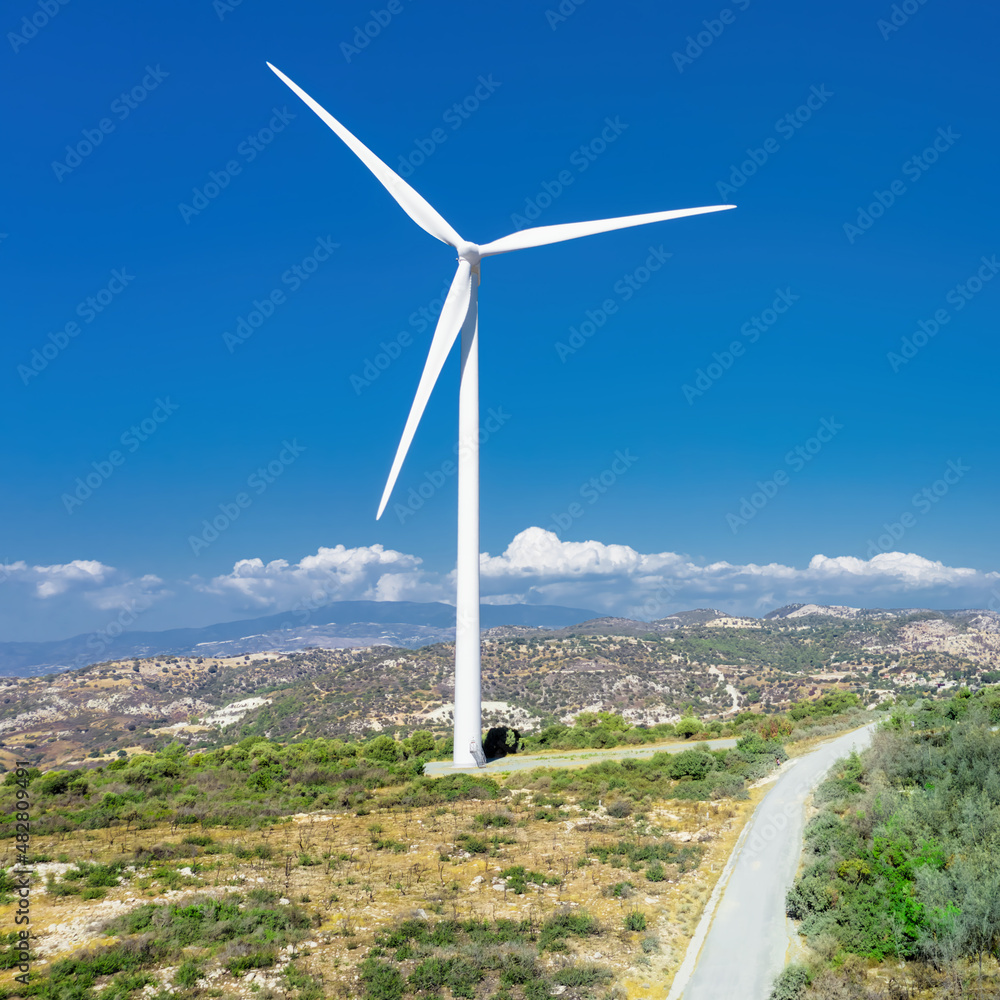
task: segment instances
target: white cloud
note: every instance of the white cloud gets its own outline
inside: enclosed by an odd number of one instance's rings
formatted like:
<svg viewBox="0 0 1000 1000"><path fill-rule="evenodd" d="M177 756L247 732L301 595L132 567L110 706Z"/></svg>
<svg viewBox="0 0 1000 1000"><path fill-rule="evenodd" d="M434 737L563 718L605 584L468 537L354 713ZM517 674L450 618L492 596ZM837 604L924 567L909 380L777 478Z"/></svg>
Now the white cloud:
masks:
<svg viewBox="0 0 1000 1000"><path fill-rule="evenodd" d="M137 577L96 560L77 560L62 564L32 565L24 561L0 564L0 640L26 641L64 638L70 635L103 629L125 611L132 619L172 595L157 575L147 574Z"/></svg>
<svg viewBox="0 0 1000 1000"><path fill-rule="evenodd" d="M313 603L340 600L407 600L422 587L419 558L377 545L353 548L338 545L332 548L321 547L316 554L304 557L294 565L281 558L265 564L260 558L245 559L236 563L230 573L196 584L199 590L232 601L234 607L261 610L287 610L303 602Z"/></svg>
<svg viewBox="0 0 1000 1000"><path fill-rule="evenodd" d="M0 565L0 584L6 583L12 588L29 589L38 599L47 600L67 594L76 594L96 608L103 609L116 605L120 600L139 595L148 596L159 592L163 581L152 573L136 578L96 560L74 560L66 564L30 565L23 561Z"/></svg>
<svg viewBox="0 0 1000 1000"><path fill-rule="evenodd" d="M947 566L910 553L882 553L871 559L815 555L804 569L780 564L735 564L725 561L703 564L675 552L641 553L629 546L595 541L564 541L551 532L534 526L519 533L500 555L481 555L483 601L490 604L558 604L651 619L683 608L712 604L743 614L758 614L785 603L839 603L894 606L924 603L930 606L985 605L1000 586L1000 574ZM323 549L293 565L282 559L264 565L260 559L242 560L229 573L201 586L203 590L221 596L231 596L257 609L283 610L302 603L354 599L453 602L454 574L437 574L423 570L420 558L378 546Z"/></svg>
<svg viewBox="0 0 1000 1000"><path fill-rule="evenodd" d="M490 604L555 604L648 620L693 607L714 606L733 613L758 615L786 603L813 603L875 607L1000 608L1000 573L952 566L911 553L881 553L870 559L817 554L802 568L776 563L761 564L705 563L674 552L642 553L624 544L562 541L553 533L533 526L517 534L501 554L481 556L483 600ZM427 571L418 557L377 545L352 547L323 547L296 562L250 558L238 561L229 572L207 581L194 577L168 590L158 575L135 576L92 559L40 567L18 562L0 567L0 638L54 638L105 627L109 615L131 606L143 611L141 629L154 629L198 625L349 600L454 602L454 574Z"/></svg>

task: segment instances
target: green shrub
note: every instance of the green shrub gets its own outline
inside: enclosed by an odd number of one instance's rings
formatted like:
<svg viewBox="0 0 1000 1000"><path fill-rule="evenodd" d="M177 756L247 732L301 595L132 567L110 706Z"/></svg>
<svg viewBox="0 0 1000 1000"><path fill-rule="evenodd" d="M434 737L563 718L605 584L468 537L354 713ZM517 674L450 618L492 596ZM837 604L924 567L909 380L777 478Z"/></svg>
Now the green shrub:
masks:
<svg viewBox="0 0 1000 1000"><path fill-rule="evenodd" d="M239 976L252 969L270 967L274 965L277 959L275 951L266 949L250 950L245 954L239 955L229 960L226 965L229 972L235 976Z"/></svg>
<svg viewBox="0 0 1000 1000"><path fill-rule="evenodd" d="M187 959L182 962L174 976L174 981L178 984L185 987L193 987L199 978L203 976L203 970L199 962L193 959Z"/></svg>
<svg viewBox="0 0 1000 1000"><path fill-rule="evenodd" d="M800 1000L805 996L805 992L811 978L804 966L794 964L787 967L775 978L768 1000Z"/></svg>
<svg viewBox="0 0 1000 1000"><path fill-rule="evenodd" d="M627 881L623 881L606 886L602 889L602 895L608 897L626 899L631 897L634 893L634 888L633 884Z"/></svg>
<svg viewBox="0 0 1000 1000"><path fill-rule="evenodd" d="M646 930L647 926L647 919L645 913L637 909L633 909L626 914L624 920L624 925L626 930L636 932L640 932Z"/></svg>
<svg viewBox="0 0 1000 1000"><path fill-rule="evenodd" d="M368 957L362 962L359 968L360 978L365 987L365 1000L401 1000L405 991L405 983L400 971L388 962L375 958Z"/></svg>
<svg viewBox="0 0 1000 1000"><path fill-rule="evenodd" d="M539 939L539 950L565 950L564 942L566 938L573 936L578 937L592 936L600 933L600 928L596 919L584 912L562 911L548 918L542 926Z"/></svg>
<svg viewBox="0 0 1000 1000"><path fill-rule="evenodd" d="M529 882L540 886L545 885L559 885L563 880L556 876L549 876L539 872L527 870L522 865L508 867L500 873L500 878L506 880L507 888L517 894L523 894Z"/></svg>
<svg viewBox="0 0 1000 1000"><path fill-rule="evenodd" d="M648 881L655 882L662 882L667 880L666 872L661 862L657 860L648 866L645 872L645 876Z"/></svg>
<svg viewBox="0 0 1000 1000"><path fill-rule="evenodd" d="M555 983L569 987L590 987L600 985L609 981L612 977L611 973L606 969L593 965L578 965L561 969L553 974L552 978Z"/></svg>
<svg viewBox="0 0 1000 1000"><path fill-rule="evenodd" d="M214 840L210 835L204 834L188 834L183 839L182 843L203 847L207 847L213 844Z"/></svg>

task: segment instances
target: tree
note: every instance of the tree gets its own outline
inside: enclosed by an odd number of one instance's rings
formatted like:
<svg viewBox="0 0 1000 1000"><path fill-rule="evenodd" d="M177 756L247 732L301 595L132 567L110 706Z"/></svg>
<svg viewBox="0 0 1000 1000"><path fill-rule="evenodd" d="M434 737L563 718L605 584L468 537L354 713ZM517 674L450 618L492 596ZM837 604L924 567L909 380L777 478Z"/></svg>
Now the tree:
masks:
<svg viewBox="0 0 1000 1000"><path fill-rule="evenodd" d="M687 739L691 736L701 732L702 728L701 723L695 718L688 717L682 719L675 724L675 731L677 735Z"/></svg>
<svg viewBox="0 0 1000 1000"><path fill-rule="evenodd" d="M418 730L411 735L409 739L410 753L415 756L419 756L428 753L433 752L435 745L435 741L432 733L422 730Z"/></svg>
<svg viewBox="0 0 1000 1000"><path fill-rule="evenodd" d="M363 757L384 764L393 764L398 762L400 754L400 747L394 739L387 735L382 735L368 742L363 749Z"/></svg>

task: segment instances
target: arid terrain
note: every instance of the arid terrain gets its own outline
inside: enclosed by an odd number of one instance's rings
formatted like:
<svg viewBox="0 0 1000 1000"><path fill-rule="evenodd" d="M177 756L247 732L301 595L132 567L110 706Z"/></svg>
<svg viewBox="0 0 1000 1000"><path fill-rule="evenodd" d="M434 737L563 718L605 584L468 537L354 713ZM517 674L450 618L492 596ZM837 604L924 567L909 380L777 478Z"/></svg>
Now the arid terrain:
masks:
<svg viewBox="0 0 1000 1000"><path fill-rule="evenodd" d="M486 634L483 649L484 724L515 726L524 731L586 711L617 711L634 723L653 724L689 714L723 717L737 708L772 711L831 690L852 690L868 705L895 693L934 692L1000 680L1000 616L990 612L875 612L803 606L780 610L763 619L736 619L719 612L696 612L651 623L601 618L567 629L497 628ZM288 654L258 652L232 657L158 657L112 661L44 677L0 679L0 763L24 758L45 766L161 746L175 738L194 746L212 746L251 734L286 740L320 736L353 736L424 728L444 734L449 728L454 646L442 643L415 650L375 647L335 650L317 649Z"/></svg>

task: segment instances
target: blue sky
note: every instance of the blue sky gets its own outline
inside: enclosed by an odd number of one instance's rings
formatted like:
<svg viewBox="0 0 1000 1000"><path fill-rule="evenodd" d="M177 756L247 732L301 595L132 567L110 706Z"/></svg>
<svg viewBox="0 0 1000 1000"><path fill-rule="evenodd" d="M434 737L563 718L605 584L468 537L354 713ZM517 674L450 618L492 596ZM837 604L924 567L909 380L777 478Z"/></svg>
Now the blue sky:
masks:
<svg viewBox="0 0 1000 1000"><path fill-rule="evenodd" d="M4 231L3 448L0 639L48 639L105 626L131 606L143 628L173 627L278 610L314 596L447 599L454 556L455 480L447 479L417 511L392 507L378 524L373 516L431 338L420 325L452 274L454 253L417 229L338 139L265 68L273 61L396 168L467 238L486 243L534 219L540 225L729 201L739 210L634 229L487 260L481 290L482 407L496 413L482 456L485 590L492 598L660 613L705 603L749 611L789 600L979 607L997 600L997 272L995 9L967 2L730 3L665 4L511 0L501 5L180 0L142 5L17 2L6 9L0 69L8 98ZM396 488L401 504L451 457L457 424L457 358L450 359ZM269 317L242 340L240 322L274 292ZM226 527L207 542L203 522L219 515ZM609 299L617 312L578 333Z"/></svg>

